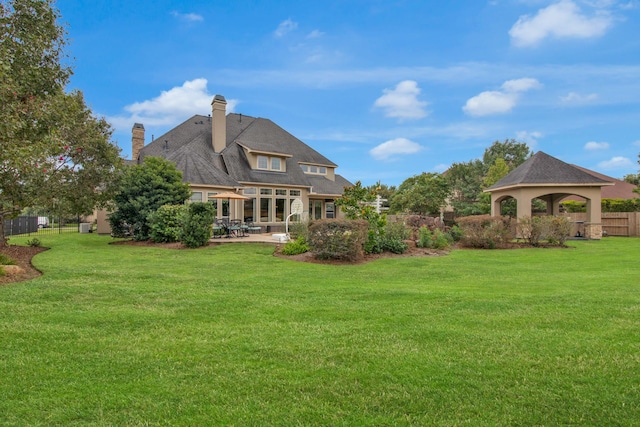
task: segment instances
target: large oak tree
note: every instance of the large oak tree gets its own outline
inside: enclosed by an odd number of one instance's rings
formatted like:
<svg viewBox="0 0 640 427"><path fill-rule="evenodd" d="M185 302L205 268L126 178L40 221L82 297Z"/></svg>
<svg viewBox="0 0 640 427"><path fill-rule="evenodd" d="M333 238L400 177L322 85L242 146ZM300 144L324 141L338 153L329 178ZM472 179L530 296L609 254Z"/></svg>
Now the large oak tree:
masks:
<svg viewBox="0 0 640 427"><path fill-rule="evenodd" d="M64 49L66 44L65 31L58 21L60 17L51 0L0 0L0 121L0 231L5 219L15 217L26 207L41 206L51 207L53 203L66 208L66 213L85 214L111 198L121 162L118 148L110 142L111 130L107 122L94 116L78 90L67 94L66 89L72 72ZM6 244L3 233L0 233L0 247Z"/></svg>

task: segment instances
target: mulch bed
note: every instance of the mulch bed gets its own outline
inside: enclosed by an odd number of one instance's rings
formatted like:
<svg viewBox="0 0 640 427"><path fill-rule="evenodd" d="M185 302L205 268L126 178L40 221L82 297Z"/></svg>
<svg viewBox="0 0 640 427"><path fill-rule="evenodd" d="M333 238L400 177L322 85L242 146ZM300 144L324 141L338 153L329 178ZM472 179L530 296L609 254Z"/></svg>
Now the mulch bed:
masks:
<svg viewBox="0 0 640 427"><path fill-rule="evenodd" d="M7 257L15 262L16 265L22 268L26 272L18 274L7 274L0 276L0 285L30 280L40 276L43 274L31 264L31 260L35 255L48 249L49 248L26 246L9 245L3 248L0 248L0 252Z"/></svg>

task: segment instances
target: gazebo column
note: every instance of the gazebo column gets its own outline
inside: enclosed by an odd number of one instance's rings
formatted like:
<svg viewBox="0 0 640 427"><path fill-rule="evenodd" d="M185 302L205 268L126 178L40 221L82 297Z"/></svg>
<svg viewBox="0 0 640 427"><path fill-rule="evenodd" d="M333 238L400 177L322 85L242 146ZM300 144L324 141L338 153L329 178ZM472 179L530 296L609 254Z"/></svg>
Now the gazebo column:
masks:
<svg viewBox="0 0 640 427"><path fill-rule="evenodd" d="M530 197L526 197L521 194L516 197L517 203L517 217L520 218L526 216L531 217L532 213L532 208L531 206L532 200Z"/></svg>
<svg viewBox="0 0 640 427"><path fill-rule="evenodd" d="M586 200L586 211L587 221L585 224L585 237L589 239L594 239L598 240L602 238L601 210L601 200L597 200L596 199L597 203L590 198Z"/></svg>
<svg viewBox="0 0 640 427"><path fill-rule="evenodd" d="M501 211L501 202L499 197L493 193L491 193L491 216L495 216L500 215Z"/></svg>

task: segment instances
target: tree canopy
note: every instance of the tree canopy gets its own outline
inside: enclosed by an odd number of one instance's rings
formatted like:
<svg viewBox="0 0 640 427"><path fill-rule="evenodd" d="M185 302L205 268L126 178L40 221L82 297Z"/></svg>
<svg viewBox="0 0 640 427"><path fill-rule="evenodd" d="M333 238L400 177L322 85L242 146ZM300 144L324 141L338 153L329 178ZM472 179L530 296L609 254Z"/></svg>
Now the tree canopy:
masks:
<svg viewBox="0 0 640 427"><path fill-rule="evenodd" d="M83 214L91 212L94 207L110 199L121 161L118 148L110 142L111 132L110 126L104 120L94 117L79 91L64 92L72 72L64 48L66 44L64 28L57 23L60 17L51 0L13 0L0 2L0 136L0 231L5 218L16 216L26 207L55 205L69 210L65 213ZM0 236L0 246L5 244L4 236Z"/></svg>
<svg viewBox="0 0 640 427"><path fill-rule="evenodd" d="M434 173L423 173L407 179L400 185L392 200L391 204L393 211L418 214L422 215L433 214L438 214L443 207L447 205L447 200L450 194L450 185L447 179L440 174Z"/></svg>
<svg viewBox="0 0 640 427"><path fill-rule="evenodd" d="M114 196L115 211L108 216L114 236L123 236L131 232L135 240L148 240L150 236L150 216L156 212L162 205L176 205L184 203L192 194L189 185L182 182L182 172L177 169L174 163L164 159L155 157L146 157L141 165L132 166L125 171L120 183L120 191Z"/></svg>

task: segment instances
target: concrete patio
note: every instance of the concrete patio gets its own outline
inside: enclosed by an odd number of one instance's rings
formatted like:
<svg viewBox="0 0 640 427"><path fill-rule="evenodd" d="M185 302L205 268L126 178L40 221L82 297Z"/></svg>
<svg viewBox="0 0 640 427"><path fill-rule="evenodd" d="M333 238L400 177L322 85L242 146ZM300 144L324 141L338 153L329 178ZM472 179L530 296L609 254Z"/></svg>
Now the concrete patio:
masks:
<svg viewBox="0 0 640 427"><path fill-rule="evenodd" d="M244 237L233 237L227 238L226 236L218 237L210 239L210 243L268 243L275 244L286 243L277 236L285 233L263 233L261 234L248 234Z"/></svg>

